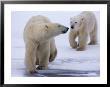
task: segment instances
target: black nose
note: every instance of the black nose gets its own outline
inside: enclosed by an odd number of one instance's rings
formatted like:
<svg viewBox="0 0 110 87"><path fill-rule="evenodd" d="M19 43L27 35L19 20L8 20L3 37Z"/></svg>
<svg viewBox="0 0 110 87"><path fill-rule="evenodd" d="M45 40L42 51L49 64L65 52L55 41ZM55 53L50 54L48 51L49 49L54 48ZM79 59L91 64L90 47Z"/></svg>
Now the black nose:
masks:
<svg viewBox="0 0 110 87"><path fill-rule="evenodd" d="M67 30L70 28L66 27Z"/></svg>
<svg viewBox="0 0 110 87"><path fill-rule="evenodd" d="M71 26L71 29L74 29L74 26Z"/></svg>
<svg viewBox="0 0 110 87"><path fill-rule="evenodd" d="M67 27L66 26L65 30L62 31L62 33L66 33L67 32L69 28Z"/></svg>
<svg viewBox="0 0 110 87"><path fill-rule="evenodd" d="M65 31L67 32L69 28L67 26Z"/></svg>

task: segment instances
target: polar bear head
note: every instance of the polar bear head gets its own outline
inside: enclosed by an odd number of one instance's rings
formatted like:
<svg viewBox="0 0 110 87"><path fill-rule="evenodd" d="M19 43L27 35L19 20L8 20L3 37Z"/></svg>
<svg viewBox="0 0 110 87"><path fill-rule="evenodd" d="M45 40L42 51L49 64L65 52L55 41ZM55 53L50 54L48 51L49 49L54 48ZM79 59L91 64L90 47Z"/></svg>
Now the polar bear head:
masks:
<svg viewBox="0 0 110 87"><path fill-rule="evenodd" d="M71 17L70 20L70 28L72 29L76 29L76 30L81 28L82 26L82 24L83 26L85 21L84 17L80 16L74 16L76 17Z"/></svg>
<svg viewBox="0 0 110 87"><path fill-rule="evenodd" d="M69 28L63 25L56 23L45 23L43 24L45 32L47 37L52 37L56 36L60 34L63 34L67 32Z"/></svg>

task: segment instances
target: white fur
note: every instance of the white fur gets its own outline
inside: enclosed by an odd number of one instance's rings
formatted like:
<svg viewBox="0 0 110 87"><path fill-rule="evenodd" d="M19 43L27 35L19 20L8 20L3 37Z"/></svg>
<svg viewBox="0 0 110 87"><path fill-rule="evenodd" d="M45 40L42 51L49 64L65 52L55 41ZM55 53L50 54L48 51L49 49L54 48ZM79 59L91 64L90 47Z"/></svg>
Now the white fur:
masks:
<svg viewBox="0 0 110 87"><path fill-rule="evenodd" d="M75 27L72 29L73 28L70 29L69 38L70 46L73 48L77 48L77 50L82 51L80 50L85 50L87 42L87 38L90 34L90 43L89 44L91 45L96 44L97 40L96 33L97 35L97 25L95 16L92 12L86 11L85 11L80 14L74 17L70 18L70 26ZM75 41L76 37L78 37L78 42Z"/></svg>
<svg viewBox="0 0 110 87"><path fill-rule="evenodd" d="M26 51L25 54L25 61L26 69L27 71L32 73L35 72L36 68L36 64L39 65L37 69L47 69L49 60L51 63L55 58L57 54L57 51L55 43L54 37L60 34L62 34L62 30L63 32L66 28L66 27L57 23L52 23L47 17L41 16L35 16L31 18L26 25L24 31L24 38Z"/></svg>

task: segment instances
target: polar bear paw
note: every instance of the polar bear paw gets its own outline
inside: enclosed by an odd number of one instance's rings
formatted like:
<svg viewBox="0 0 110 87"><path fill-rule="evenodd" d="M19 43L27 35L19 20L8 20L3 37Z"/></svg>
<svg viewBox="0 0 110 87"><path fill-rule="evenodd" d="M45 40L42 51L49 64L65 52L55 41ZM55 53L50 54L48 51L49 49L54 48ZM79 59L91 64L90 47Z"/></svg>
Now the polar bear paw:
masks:
<svg viewBox="0 0 110 87"><path fill-rule="evenodd" d="M78 47L77 50L78 51L84 51L86 49L82 47L83 48Z"/></svg>
<svg viewBox="0 0 110 87"><path fill-rule="evenodd" d="M39 66L38 65L37 70L46 70L48 68L44 66Z"/></svg>
<svg viewBox="0 0 110 87"><path fill-rule="evenodd" d="M35 70L30 70L29 73L32 74L37 73L37 71Z"/></svg>
<svg viewBox="0 0 110 87"><path fill-rule="evenodd" d="M72 44L72 48L77 48L78 47L77 42L74 42L73 46Z"/></svg>
<svg viewBox="0 0 110 87"><path fill-rule="evenodd" d="M97 44L96 41L92 41L87 45L96 45Z"/></svg>

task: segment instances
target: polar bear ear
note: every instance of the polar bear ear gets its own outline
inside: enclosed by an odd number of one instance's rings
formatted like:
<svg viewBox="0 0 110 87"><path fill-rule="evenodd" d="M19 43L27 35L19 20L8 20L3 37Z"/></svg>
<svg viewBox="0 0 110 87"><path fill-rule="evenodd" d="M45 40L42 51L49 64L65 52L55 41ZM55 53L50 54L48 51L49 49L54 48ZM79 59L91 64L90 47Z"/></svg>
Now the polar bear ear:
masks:
<svg viewBox="0 0 110 87"><path fill-rule="evenodd" d="M84 21L86 19L83 17L81 17L81 21Z"/></svg>
<svg viewBox="0 0 110 87"><path fill-rule="evenodd" d="M85 23L85 18L83 16L81 19L82 24L84 21Z"/></svg>
<svg viewBox="0 0 110 87"><path fill-rule="evenodd" d="M82 22L84 19L85 18L81 18Z"/></svg>
<svg viewBox="0 0 110 87"><path fill-rule="evenodd" d="M84 26L85 22L85 18L83 17L81 17L80 22L80 26Z"/></svg>
<svg viewBox="0 0 110 87"><path fill-rule="evenodd" d="M49 28L47 27L49 26L45 25L46 28Z"/></svg>
<svg viewBox="0 0 110 87"><path fill-rule="evenodd" d="M48 25L45 25L45 31L48 32Z"/></svg>

